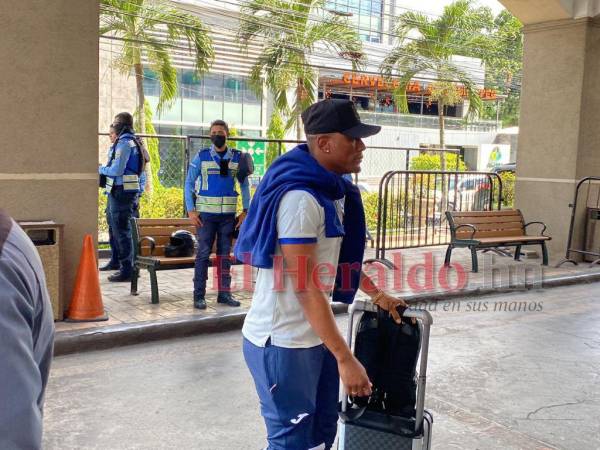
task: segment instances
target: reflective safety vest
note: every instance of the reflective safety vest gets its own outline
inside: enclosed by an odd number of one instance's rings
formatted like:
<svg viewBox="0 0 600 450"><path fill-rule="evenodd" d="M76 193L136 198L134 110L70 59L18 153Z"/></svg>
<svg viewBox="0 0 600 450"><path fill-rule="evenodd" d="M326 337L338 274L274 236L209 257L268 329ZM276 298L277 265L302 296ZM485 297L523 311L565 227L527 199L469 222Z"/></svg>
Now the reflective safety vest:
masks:
<svg viewBox="0 0 600 450"><path fill-rule="evenodd" d="M201 181L196 200L196 210L200 212L218 214L235 214L237 209L237 201L238 193L235 187L235 177L237 173L239 165L241 152L233 149L229 149L222 159L226 159L230 156L227 176L222 176L220 163L221 159L218 155L212 155L210 149L206 149L199 152Z"/></svg>
<svg viewBox="0 0 600 450"><path fill-rule="evenodd" d="M113 162L116 157L117 145L121 142L126 142L131 149L131 152L125 167L124 174L121 176L114 177L106 176L106 192L110 194L114 185L123 185L123 192L141 192L140 183L140 177L142 170L143 162L142 160L143 156L137 143L132 134L128 133L123 133L111 147L110 154L109 167Z"/></svg>

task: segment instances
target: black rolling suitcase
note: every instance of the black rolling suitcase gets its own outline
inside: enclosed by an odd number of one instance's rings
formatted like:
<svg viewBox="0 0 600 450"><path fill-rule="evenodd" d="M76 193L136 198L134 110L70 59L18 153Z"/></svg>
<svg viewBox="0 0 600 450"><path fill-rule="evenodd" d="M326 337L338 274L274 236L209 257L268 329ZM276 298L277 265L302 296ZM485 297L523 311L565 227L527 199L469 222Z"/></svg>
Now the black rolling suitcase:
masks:
<svg viewBox="0 0 600 450"><path fill-rule="evenodd" d="M427 311L407 309L402 314L403 318L416 318L416 325L406 321L402 329L397 325L389 326L391 319L386 322L378 308L368 301L356 300L349 310L348 342L354 354L365 367L374 386L373 396L369 399L351 399L342 392L340 414L341 421L338 442L338 450L430 450L433 417L424 407L429 336L432 317ZM404 359L400 365L390 364L389 357L400 357ZM388 347L387 354L382 354L380 346ZM419 363L419 369L416 375L417 360ZM390 346L400 346L392 349L390 354Z"/></svg>

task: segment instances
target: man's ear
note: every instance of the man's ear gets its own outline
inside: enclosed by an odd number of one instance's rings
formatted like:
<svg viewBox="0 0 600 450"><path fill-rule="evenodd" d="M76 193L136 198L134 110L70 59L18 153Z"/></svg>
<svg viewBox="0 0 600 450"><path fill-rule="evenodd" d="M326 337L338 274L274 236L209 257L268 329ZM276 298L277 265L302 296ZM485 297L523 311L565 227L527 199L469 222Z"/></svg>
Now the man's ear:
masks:
<svg viewBox="0 0 600 450"><path fill-rule="evenodd" d="M320 152L325 153L330 153L331 149L330 150L331 140L330 136L326 135L319 135L316 140L317 146Z"/></svg>

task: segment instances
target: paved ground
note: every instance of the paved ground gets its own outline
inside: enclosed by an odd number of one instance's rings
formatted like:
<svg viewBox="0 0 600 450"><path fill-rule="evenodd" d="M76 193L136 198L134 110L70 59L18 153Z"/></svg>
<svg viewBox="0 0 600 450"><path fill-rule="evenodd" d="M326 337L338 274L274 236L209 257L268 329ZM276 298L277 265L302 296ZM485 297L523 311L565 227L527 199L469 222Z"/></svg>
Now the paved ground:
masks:
<svg viewBox="0 0 600 450"><path fill-rule="evenodd" d="M422 294L448 291L458 287L462 289L474 289L480 287L502 287L515 286L524 281L526 276L530 282L537 283L550 277L599 272L600 268L590 269L585 264L577 267L566 265L558 269L551 266L542 268L539 259L525 259L521 262L515 262L512 258L495 256L489 253L480 255L480 272L476 274L470 272L470 253L464 249L455 249L452 260L459 268L460 272L453 270L448 271L447 282L442 267L446 246L409 249L396 253L401 256L395 258L393 253L386 255L389 260L395 261L400 270L397 277L389 270L385 275L388 290L400 294ZM158 279L160 294L160 304L154 305L150 303L150 285L147 271L142 271L139 296L131 296L129 283L108 283L107 278L110 273L100 272L100 276L104 305L110 320L103 322L75 323L57 322L56 327L58 332L145 322L166 319L214 315L225 312L231 312L231 308L217 305L211 277L209 281L208 309L202 312L192 309L193 269L182 269L158 272ZM243 266L234 266L234 284L237 288L236 296L242 303L241 311L248 310L252 294L252 281L249 289L241 289L244 285L242 280L244 275ZM374 257L374 251L368 248L367 257Z"/></svg>
<svg viewBox="0 0 600 450"><path fill-rule="evenodd" d="M434 318L431 343L427 406L434 413L433 448L439 450L542 450L552 449L591 450L600 449L600 305L600 283L467 299L450 303L440 302L427 306ZM55 359L46 399L44 444L46 449L163 449L258 450L264 443L264 428L258 414L255 392L241 356L239 331L60 357ZM342 317L339 324L344 328L346 319Z"/></svg>

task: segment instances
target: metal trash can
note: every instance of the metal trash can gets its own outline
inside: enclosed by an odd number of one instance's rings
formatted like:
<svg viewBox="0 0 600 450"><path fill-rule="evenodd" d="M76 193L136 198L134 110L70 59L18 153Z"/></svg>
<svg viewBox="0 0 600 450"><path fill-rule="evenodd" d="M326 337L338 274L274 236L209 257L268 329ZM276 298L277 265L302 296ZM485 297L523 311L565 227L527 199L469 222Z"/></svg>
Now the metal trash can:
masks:
<svg viewBox="0 0 600 450"><path fill-rule="evenodd" d="M62 258L64 244L63 243L64 239L63 235L64 225L48 221L41 222L19 222L19 224L35 245L38 252L44 269L46 282L53 310L54 321L62 320L64 315L64 295L62 274L63 272L63 265Z"/></svg>

